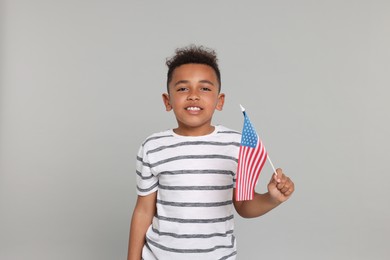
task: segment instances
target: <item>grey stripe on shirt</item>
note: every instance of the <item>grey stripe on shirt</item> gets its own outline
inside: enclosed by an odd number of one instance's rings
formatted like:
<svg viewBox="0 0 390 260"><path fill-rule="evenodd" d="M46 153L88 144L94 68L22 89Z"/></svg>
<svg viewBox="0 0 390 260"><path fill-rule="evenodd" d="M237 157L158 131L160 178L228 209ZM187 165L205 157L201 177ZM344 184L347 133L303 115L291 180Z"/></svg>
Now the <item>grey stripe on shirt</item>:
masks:
<svg viewBox="0 0 390 260"><path fill-rule="evenodd" d="M137 189L141 192L147 192L152 190L156 187L158 186L158 182L154 183L151 187L145 188L140 188L137 184Z"/></svg>
<svg viewBox="0 0 390 260"><path fill-rule="evenodd" d="M232 200L225 201L219 202L200 203L188 202L175 202L169 201L157 200L158 205L159 204L177 207L216 207L230 205L232 204Z"/></svg>
<svg viewBox="0 0 390 260"><path fill-rule="evenodd" d="M238 160L236 157L223 155L213 154L209 155L186 155L173 157L162 160L151 164L152 163L147 163L143 161L143 158L137 156L137 160L141 162L145 166L152 168L162 164L167 163L173 161L179 160L194 159L220 159L233 160L234 162L238 162Z"/></svg>
<svg viewBox="0 0 390 260"><path fill-rule="evenodd" d="M151 137L145 140L142 145L143 146L148 142L152 140L153 140L169 137L173 137L173 135L165 135L161 136L157 136Z"/></svg>
<svg viewBox="0 0 390 260"><path fill-rule="evenodd" d="M221 218L205 219L189 219L173 218L156 215L157 219L170 222L185 223L213 223L224 222L230 220L234 218L234 215L232 215L225 217Z"/></svg>
<svg viewBox="0 0 390 260"><path fill-rule="evenodd" d="M180 234L169 232L163 232L158 230L153 227L152 226L152 231L161 236L168 236L181 239L181 238L185 239L192 238L204 238L221 237L225 237L230 234L233 234L233 230L228 230L228 231L224 233L220 233L202 234Z"/></svg>
<svg viewBox="0 0 390 260"><path fill-rule="evenodd" d="M230 145L238 147L240 146L240 143L236 142L227 142L199 141L186 141L188 142L183 142L170 145L166 146L161 146L147 152L147 154L153 153L161 151L165 149L174 148L182 146L199 145L205 145L224 146L228 146Z"/></svg>
<svg viewBox="0 0 390 260"><path fill-rule="evenodd" d="M237 251L234 251L234 252L219 259L220 260L225 260L231 257L236 255L237 253Z"/></svg>
<svg viewBox="0 0 390 260"><path fill-rule="evenodd" d="M234 246L234 242L235 238L236 237L232 236L231 243L231 245L218 245L211 248L193 249L180 249L167 247L153 241L146 237L146 240L149 244L154 246L165 251L168 251L178 253L205 253L214 251L218 249L227 248L233 248Z"/></svg>
<svg viewBox="0 0 390 260"><path fill-rule="evenodd" d="M171 190L225 190L233 188L233 185L217 186L171 186L161 185L160 183L159 187L160 189Z"/></svg>
<svg viewBox="0 0 390 260"><path fill-rule="evenodd" d="M218 131L218 133L230 134L234 134L241 135L241 133L236 131L232 131L226 130L225 131L221 130L222 131Z"/></svg>
<svg viewBox="0 0 390 260"><path fill-rule="evenodd" d="M158 173L161 175L171 175L188 174L217 174L230 175L234 176L235 174L233 171L221 170L205 169L207 170L183 170L169 171L165 171Z"/></svg>
<svg viewBox="0 0 390 260"><path fill-rule="evenodd" d="M136 171L137 175L144 180L150 179L154 177L154 175L152 174L148 176L143 176L141 172L137 170Z"/></svg>

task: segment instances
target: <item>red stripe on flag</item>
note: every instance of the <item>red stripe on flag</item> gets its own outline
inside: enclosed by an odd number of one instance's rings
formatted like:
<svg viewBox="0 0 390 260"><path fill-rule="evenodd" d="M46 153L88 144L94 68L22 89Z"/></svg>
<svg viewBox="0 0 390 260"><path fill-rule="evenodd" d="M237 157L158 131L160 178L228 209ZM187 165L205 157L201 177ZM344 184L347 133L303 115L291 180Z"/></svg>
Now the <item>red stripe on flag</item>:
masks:
<svg viewBox="0 0 390 260"><path fill-rule="evenodd" d="M237 172L236 183L236 192L235 196L237 201L248 200L252 200L253 198L255 187L261 171L265 163L267 157L267 153L259 137L255 148L250 147L246 146L240 146L238 160Z"/></svg>

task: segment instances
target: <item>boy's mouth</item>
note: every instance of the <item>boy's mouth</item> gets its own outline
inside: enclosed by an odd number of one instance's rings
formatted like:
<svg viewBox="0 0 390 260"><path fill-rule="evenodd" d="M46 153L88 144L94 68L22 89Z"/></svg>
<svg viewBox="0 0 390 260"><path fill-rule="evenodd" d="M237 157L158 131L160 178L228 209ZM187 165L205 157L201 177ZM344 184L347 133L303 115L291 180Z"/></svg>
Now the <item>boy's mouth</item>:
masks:
<svg viewBox="0 0 390 260"><path fill-rule="evenodd" d="M186 110L189 111L198 111L202 110L202 108L194 106L190 106L192 107L187 107Z"/></svg>

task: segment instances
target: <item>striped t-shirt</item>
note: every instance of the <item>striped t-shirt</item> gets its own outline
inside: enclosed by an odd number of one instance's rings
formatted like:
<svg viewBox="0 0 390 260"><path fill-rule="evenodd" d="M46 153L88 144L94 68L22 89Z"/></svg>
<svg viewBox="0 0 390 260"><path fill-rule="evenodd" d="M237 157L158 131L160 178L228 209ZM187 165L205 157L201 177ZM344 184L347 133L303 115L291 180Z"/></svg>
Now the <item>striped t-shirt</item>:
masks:
<svg viewBox="0 0 390 260"><path fill-rule="evenodd" d="M143 249L142 257L146 260L153 259L175 259L198 260L235 259L236 253L236 244L233 232L234 226L234 209L232 201L235 184L235 177L241 134L222 126L216 126L213 133L203 136L180 136L169 130L155 134L147 138L140 148L137 158L137 189L138 195L144 196L157 191L157 212L146 234L146 243Z"/></svg>

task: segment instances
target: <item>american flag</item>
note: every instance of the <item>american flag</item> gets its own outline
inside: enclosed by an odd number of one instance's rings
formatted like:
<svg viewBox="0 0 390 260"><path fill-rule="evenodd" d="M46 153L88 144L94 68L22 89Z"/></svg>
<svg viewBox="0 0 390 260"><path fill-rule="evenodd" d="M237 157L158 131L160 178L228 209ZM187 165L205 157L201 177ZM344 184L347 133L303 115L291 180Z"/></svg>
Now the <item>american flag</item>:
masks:
<svg viewBox="0 0 390 260"><path fill-rule="evenodd" d="M243 108L244 120L244 124L242 133L240 149L239 148L238 164L236 178L236 191L235 195L236 201L252 200L254 195L254 190L261 171L266 161L267 157L267 152L250 121L246 113Z"/></svg>

